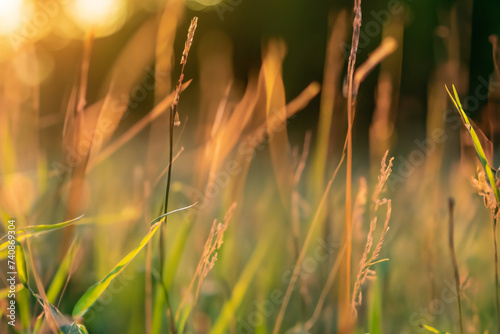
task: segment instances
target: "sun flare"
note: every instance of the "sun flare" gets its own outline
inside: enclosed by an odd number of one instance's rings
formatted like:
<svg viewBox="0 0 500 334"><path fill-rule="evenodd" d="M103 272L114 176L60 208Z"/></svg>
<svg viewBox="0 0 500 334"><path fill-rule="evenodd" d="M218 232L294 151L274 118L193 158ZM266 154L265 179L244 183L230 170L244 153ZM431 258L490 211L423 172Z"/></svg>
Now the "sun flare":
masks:
<svg viewBox="0 0 500 334"><path fill-rule="evenodd" d="M75 0L72 7L72 14L78 25L84 29L93 28L97 35L106 35L115 31L120 27L124 20L126 15L126 2L118 0Z"/></svg>
<svg viewBox="0 0 500 334"><path fill-rule="evenodd" d="M0 0L0 34L9 33L13 31L18 28L21 22L22 10L23 4L23 0Z"/></svg>

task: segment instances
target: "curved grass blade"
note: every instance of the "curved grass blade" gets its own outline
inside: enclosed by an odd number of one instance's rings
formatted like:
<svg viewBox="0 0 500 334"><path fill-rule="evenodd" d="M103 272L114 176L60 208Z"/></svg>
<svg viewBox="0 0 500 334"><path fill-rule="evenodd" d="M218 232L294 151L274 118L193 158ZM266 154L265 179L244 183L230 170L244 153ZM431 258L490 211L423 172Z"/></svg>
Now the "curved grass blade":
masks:
<svg viewBox="0 0 500 334"><path fill-rule="evenodd" d="M153 220L149 231L136 248L129 253L102 279L88 289L78 301L73 309L72 316L75 318L81 318L97 300L110 284L112 280L118 276L125 268L145 246L151 239L160 227L164 217L173 213L178 212L192 207L197 204L195 203L189 206L166 213Z"/></svg>
<svg viewBox="0 0 500 334"><path fill-rule="evenodd" d="M452 85L454 97L450 92L447 86L445 86L448 93L460 115L465 126L470 135L477 154L480 161L486 173L489 182L493 190L493 192L498 203L500 203L500 193L496 185L494 171L489 164L487 158L474 128L470 122L468 117L463 109L461 104L456 90L454 85Z"/></svg>
<svg viewBox="0 0 500 334"><path fill-rule="evenodd" d="M79 217L63 222L51 225L39 225L31 226L21 229L17 230L16 240L21 241L39 234L56 230L70 226L74 224L84 216L84 215L79 216ZM6 249L9 243L7 240L0 245L0 251L2 251ZM3 259L5 255L5 252L1 252L0 255L0 259ZM4 240L8 235L4 235L0 240Z"/></svg>

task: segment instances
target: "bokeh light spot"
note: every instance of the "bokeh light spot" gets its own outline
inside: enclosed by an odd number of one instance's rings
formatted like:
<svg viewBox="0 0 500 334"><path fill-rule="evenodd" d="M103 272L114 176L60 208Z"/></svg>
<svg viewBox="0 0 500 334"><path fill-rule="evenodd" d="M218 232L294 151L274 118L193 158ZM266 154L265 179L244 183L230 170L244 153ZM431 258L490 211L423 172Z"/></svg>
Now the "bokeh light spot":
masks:
<svg viewBox="0 0 500 334"><path fill-rule="evenodd" d="M21 22L22 10L23 4L23 0L0 0L0 34L4 34L9 33L13 31L18 28Z"/></svg>

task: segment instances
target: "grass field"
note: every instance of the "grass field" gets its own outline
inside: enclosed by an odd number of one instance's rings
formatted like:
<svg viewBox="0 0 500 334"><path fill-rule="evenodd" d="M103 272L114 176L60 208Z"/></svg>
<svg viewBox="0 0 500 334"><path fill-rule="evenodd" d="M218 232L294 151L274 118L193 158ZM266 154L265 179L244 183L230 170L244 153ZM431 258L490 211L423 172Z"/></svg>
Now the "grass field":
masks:
<svg viewBox="0 0 500 334"><path fill-rule="evenodd" d="M294 96L288 92L290 83L295 88L305 80L289 79L287 59L317 51L288 47L289 41L281 36L262 36L257 67L242 68L233 62L239 44L223 29L204 30L204 22L222 21L248 4L243 1L194 0L146 1L105 0L0 1L0 316L0 333L290 333L500 333L497 227L500 199L494 153L498 131L498 38L490 35L492 71L476 88L467 86L470 73L463 63L462 10L458 4L446 12L434 35L447 56L435 63L424 87L427 101L413 101L406 92L409 80L403 66L412 9L406 2L392 1L376 12L366 10L361 0L354 0L347 9L331 5L320 80L307 81ZM423 104L423 118L413 110ZM367 112L367 95L375 102ZM377 44L367 55L366 43Z"/></svg>

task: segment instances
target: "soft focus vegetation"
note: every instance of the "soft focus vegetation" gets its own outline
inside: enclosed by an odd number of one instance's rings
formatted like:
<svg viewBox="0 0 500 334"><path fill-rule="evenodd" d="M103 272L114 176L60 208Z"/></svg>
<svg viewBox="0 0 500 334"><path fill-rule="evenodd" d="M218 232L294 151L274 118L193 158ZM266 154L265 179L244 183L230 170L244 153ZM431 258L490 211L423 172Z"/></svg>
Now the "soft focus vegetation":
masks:
<svg viewBox="0 0 500 334"><path fill-rule="evenodd" d="M0 296L0 333L420 333L500 333L497 223L499 218L498 141L500 133L498 23L481 5L466 2L392 1L321 1L308 4L229 0L0 0ZM9 324L10 287L15 285L15 326ZM17 264L15 283L8 280L12 259ZM16 241L8 236L15 219Z"/></svg>

